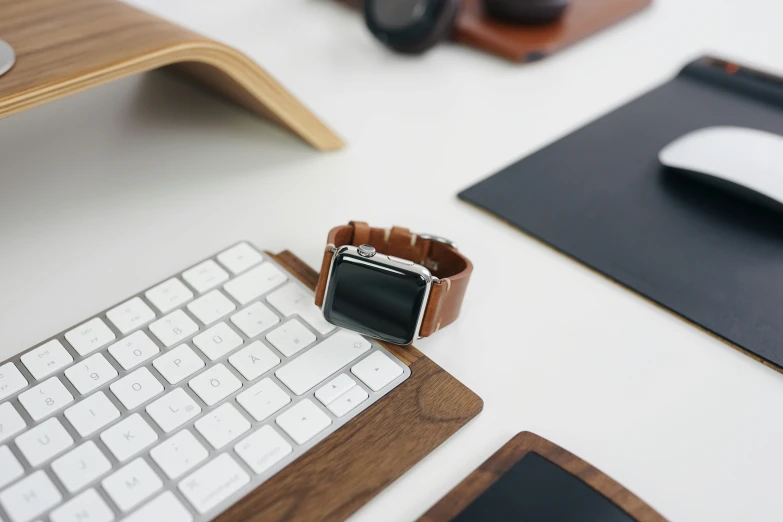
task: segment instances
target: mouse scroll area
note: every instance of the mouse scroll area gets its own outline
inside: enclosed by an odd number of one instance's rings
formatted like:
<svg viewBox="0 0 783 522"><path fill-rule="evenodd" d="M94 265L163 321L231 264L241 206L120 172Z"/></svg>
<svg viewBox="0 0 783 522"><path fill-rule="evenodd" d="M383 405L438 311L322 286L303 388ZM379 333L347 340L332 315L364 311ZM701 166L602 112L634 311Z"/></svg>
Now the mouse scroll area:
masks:
<svg viewBox="0 0 783 522"><path fill-rule="evenodd" d="M760 130L740 127L716 126L695 130L674 140L660 151L658 157L662 165L700 179L710 184L726 189L747 200L783 211L783 136Z"/></svg>

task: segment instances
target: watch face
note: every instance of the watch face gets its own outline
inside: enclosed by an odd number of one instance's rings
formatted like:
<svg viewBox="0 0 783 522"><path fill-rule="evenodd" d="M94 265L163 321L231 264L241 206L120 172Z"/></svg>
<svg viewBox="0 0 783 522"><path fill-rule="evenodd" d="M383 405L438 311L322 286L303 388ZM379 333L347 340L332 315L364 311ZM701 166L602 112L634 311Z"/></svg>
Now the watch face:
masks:
<svg viewBox="0 0 783 522"><path fill-rule="evenodd" d="M415 339L429 288L429 278L410 269L364 257L352 252L341 252L336 254L333 261L323 307L325 319L333 324L396 344L409 344ZM377 258L387 258L381 254L376 254Z"/></svg>

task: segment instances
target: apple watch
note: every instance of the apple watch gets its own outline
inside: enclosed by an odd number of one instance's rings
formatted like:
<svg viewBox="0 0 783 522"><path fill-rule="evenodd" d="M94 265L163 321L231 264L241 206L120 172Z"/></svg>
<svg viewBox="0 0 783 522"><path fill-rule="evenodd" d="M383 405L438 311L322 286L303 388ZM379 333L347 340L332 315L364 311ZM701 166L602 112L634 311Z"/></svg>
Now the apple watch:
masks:
<svg viewBox="0 0 783 522"><path fill-rule="evenodd" d="M347 225L335 227L329 233L315 299L328 323L384 341L400 345L407 345L419 338L429 336L457 319L473 267L470 261L460 253L453 242L437 236L411 233L407 228L372 228L363 222L352 222Z"/></svg>

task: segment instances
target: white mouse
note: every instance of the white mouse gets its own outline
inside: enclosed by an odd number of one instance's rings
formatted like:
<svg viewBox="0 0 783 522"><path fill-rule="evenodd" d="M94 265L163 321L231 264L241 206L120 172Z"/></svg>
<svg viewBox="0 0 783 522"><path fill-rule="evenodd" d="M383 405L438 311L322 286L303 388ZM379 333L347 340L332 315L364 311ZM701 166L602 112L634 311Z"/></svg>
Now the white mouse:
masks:
<svg viewBox="0 0 783 522"><path fill-rule="evenodd" d="M739 195L783 211L783 136L768 132L748 128L728 126L715 126L695 130L676 139L659 152L659 160L665 166L689 172L697 175L708 182L726 187Z"/></svg>

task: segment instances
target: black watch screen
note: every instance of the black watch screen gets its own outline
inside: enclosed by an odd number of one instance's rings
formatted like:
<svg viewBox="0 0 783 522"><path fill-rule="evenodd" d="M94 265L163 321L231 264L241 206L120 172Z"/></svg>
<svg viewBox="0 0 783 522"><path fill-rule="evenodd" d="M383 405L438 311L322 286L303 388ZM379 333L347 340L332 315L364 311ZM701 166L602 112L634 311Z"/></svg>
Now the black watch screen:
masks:
<svg viewBox="0 0 783 522"><path fill-rule="evenodd" d="M414 341L418 332L419 322L427 294L428 282L422 275L409 272L404 269L377 263L370 259L349 253L338 253L333 260L323 307L324 318L332 324L396 344L408 344Z"/></svg>

